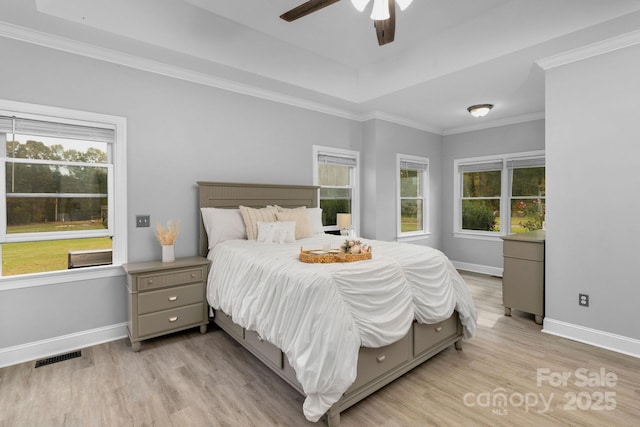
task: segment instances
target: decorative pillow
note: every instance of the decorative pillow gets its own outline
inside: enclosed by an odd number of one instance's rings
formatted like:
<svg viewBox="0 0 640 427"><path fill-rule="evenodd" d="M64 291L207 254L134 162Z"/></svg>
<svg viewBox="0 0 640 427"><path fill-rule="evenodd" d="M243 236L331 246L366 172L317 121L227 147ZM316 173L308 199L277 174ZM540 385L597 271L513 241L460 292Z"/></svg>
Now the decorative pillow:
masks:
<svg viewBox="0 0 640 427"><path fill-rule="evenodd" d="M313 231L306 208L304 209L295 209L289 210L282 212L276 212L276 216L277 220L282 221L295 221L296 225L295 230L295 236L296 240L299 239L313 236Z"/></svg>
<svg viewBox="0 0 640 427"><path fill-rule="evenodd" d="M311 224L312 228L314 234L324 234L324 230L322 220L322 208L307 208L308 217Z"/></svg>
<svg viewBox="0 0 640 427"><path fill-rule="evenodd" d="M274 222L277 220L276 215L277 209L274 207L270 207L258 209L244 206L239 206L239 209L245 224L247 236L249 240L257 240L257 222Z"/></svg>
<svg viewBox="0 0 640 427"><path fill-rule="evenodd" d="M296 223L292 221L278 221L276 222L257 222L257 228L258 232L257 237L257 242L262 243L277 243L279 244L295 242L295 227Z"/></svg>
<svg viewBox="0 0 640 427"><path fill-rule="evenodd" d="M226 240L239 239L247 239L245 225L239 209L230 209L212 208L202 207L201 211L203 222L208 238L208 249L212 250L215 245Z"/></svg>

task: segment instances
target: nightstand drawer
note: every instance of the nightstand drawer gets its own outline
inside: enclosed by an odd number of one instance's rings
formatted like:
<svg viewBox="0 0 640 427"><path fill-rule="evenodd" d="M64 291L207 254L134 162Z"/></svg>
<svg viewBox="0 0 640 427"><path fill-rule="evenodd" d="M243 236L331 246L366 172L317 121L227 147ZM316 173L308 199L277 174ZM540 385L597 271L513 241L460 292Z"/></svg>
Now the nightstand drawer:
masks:
<svg viewBox="0 0 640 427"><path fill-rule="evenodd" d="M158 273L143 275L139 275L137 285L139 291L189 283L203 281L204 277L203 268L194 268L162 273Z"/></svg>
<svg viewBox="0 0 640 427"><path fill-rule="evenodd" d="M198 324L204 322L204 308L202 303L196 304L139 316L138 321L138 331L140 337L166 332L193 324Z"/></svg>
<svg viewBox="0 0 640 427"><path fill-rule="evenodd" d="M196 284L186 285L171 288L139 293L138 298L138 314L144 314L202 302L204 293L204 283L194 283Z"/></svg>
<svg viewBox="0 0 640 427"><path fill-rule="evenodd" d="M437 343L453 336L458 332L458 316L456 311L449 319L435 324L426 324L414 323L414 356L416 356L427 350L429 350Z"/></svg>

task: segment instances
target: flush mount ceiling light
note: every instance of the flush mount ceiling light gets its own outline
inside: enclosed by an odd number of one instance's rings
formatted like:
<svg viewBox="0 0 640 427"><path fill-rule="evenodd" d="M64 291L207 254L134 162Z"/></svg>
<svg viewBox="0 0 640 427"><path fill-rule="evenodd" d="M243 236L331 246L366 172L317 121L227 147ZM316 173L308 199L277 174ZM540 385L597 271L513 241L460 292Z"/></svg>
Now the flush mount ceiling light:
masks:
<svg viewBox="0 0 640 427"><path fill-rule="evenodd" d="M472 116L476 117L483 117L488 114L489 111L493 108L493 104L477 104L479 105L474 105L467 108L467 109Z"/></svg>
<svg viewBox="0 0 640 427"><path fill-rule="evenodd" d="M372 12L370 16L372 20L385 20L390 18L389 6L387 0L374 0L373 5ZM352 4L358 11L362 12L367 5L371 0L351 0ZM395 0L395 2L400 8L403 11L411 4L413 0Z"/></svg>

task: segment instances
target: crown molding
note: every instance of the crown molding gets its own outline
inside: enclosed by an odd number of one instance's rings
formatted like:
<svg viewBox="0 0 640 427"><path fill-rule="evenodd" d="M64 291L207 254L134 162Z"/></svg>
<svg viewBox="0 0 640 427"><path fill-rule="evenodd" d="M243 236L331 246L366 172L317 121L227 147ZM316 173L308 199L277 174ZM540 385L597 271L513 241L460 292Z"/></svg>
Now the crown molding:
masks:
<svg viewBox="0 0 640 427"><path fill-rule="evenodd" d="M116 64L160 75L259 98L348 119L362 121L362 116L352 111L342 109L296 97L244 84L183 68L129 54L58 36L0 21L0 36L69 53Z"/></svg>
<svg viewBox="0 0 640 427"><path fill-rule="evenodd" d="M366 121L374 119L382 120L388 122L432 133L438 135L443 135L443 129L428 126L421 123L417 122L401 117L389 114L379 111L371 111L373 112L366 113L359 117L358 121Z"/></svg>
<svg viewBox="0 0 640 427"><path fill-rule="evenodd" d="M497 127L515 124L544 119L546 114L543 112L537 112L508 118L504 119L484 122L481 124L447 129L441 134L444 136L480 130Z"/></svg>
<svg viewBox="0 0 640 427"><path fill-rule="evenodd" d="M632 32L627 33L574 49L536 61L536 64L544 70L548 70L557 67L617 50L640 44L640 29Z"/></svg>

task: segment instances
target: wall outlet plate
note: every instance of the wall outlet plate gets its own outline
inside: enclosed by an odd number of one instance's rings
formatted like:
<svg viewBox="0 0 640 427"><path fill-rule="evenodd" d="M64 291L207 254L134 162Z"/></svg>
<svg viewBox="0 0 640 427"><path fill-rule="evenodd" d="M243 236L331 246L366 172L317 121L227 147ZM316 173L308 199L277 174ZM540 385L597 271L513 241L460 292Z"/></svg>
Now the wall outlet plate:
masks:
<svg viewBox="0 0 640 427"><path fill-rule="evenodd" d="M589 307L589 295L587 294L579 294L579 306Z"/></svg>
<svg viewBox="0 0 640 427"><path fill-rule="evenodd" d="M150 215L136 215L136 227L150 227Z"/></svg>

